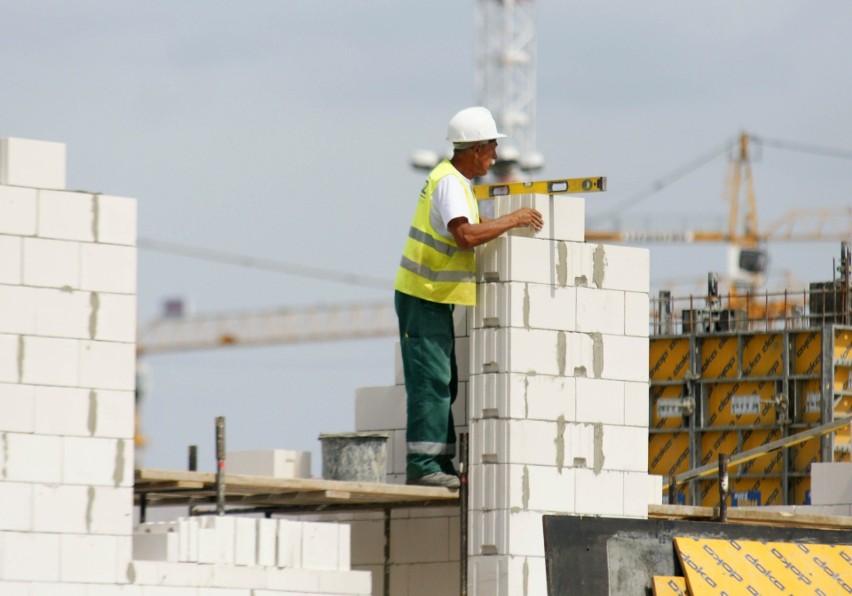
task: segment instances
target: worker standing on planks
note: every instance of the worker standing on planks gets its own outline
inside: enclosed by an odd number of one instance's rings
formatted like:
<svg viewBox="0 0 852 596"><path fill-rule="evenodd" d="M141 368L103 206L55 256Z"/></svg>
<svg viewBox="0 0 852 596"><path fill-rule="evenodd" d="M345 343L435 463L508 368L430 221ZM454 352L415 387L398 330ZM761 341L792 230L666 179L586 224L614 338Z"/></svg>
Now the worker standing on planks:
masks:
<svg viewBox="0 0 852 596"><path fill-rule="evenodd" d="M541 213L534 209L525 207L495 219L481 218L471 187L471 180L486 175L496 158L497 139L506 136L499 133L491 113L485 107L472 107L460 111L450 119L447 139L453 143L453 158L442 160L430 173L420 194L395 282L395 306L398 317L407 400L407 484L459 488L460 482L452 461L455 454L456 439L451 407L457 395L457 375L453 318L454 305L475 305L476 297L474 248L489 241L514 228L528 226L538 230L544 225Z"/></svg>

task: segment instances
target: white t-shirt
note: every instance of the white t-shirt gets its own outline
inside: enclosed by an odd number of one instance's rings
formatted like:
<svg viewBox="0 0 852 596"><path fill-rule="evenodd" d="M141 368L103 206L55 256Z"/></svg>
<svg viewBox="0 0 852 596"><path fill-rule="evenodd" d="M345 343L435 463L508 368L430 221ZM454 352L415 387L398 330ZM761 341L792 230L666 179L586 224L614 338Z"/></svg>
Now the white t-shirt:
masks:
<svg viewBox="0 0 852 596"><path fill-rule="evenodd" d="M456 176L450 174L440 180L433 191L430 218L431 227L444 238L453 239L452 235L447 228L447 224L454 219L460 217L466 217L470 223L477 223L471 210L464 188ZM470 186L470 181L465 179Z"/></svg>

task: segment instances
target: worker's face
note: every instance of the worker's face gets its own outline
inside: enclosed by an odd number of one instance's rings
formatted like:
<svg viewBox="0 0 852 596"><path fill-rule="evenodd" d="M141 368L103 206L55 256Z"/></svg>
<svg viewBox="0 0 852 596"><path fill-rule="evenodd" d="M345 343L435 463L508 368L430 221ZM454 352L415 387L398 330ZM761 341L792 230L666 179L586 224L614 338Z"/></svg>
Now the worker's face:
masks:
<svg viewBox="0 0 852 596"><path fill-rule="evenodd" d="M486 175L496 159L496 149L498 145L497 140L491 140L474 146L473 150L476 155L476 165L479 168L475 176L480 177Z"/></svg>

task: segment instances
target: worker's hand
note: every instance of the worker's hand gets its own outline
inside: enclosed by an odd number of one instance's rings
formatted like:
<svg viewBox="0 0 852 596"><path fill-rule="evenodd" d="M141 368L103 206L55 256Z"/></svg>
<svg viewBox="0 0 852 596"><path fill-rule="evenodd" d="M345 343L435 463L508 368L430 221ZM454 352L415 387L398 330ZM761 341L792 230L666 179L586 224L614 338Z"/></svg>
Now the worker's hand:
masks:
<svg viewBox="0 0 852 596"><path fill-rule="evenodd" d="M522 207L513 213L516 220L516 227L530 227L537 231L541 229L543 225L543 218L541 212L529 207Z"/></svg>

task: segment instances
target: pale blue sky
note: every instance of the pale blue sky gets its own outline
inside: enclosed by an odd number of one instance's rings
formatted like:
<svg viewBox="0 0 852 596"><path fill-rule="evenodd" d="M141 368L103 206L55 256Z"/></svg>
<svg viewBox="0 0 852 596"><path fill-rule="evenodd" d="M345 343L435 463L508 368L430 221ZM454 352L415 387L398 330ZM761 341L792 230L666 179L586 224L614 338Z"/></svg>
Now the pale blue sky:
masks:
<svg viewBox="0 0 852 596"><path fill-rule="evenodd" d="M0 0L0 135L52 140L68 144L69 188L138 198L140 236L383 278L392 279L422 177L406 165L413 148L443 150L446 122L456 110L474 104L474 1L395 2L217 1ZM745 130L764 137L852 150L852 80L848 77L852 4L844 0L802 1L610 2L538 0L538 147L549 164L538 178L607 175L610 191L588 198L589 216L599 215ZM228 418L228 449L284 448L313 451L318 471L319 433L353 430L355 387L393 383L393 340L371 340L259 349L238 349L148 358L152 387L143 411L149 446L143 460L149 467L185 467L187 444L199 444L202 469L213 469L213 419L220 414ZM139 251L139 311L142 322L154 317L164 296L185 295L198 313L388 298L391 293ZM850 205L852 162L766 148L757 152L754 174L761 223L768 223L793 207ZM672 227L682 214L717 228L727 212L722 197L727 162L721 157L623 214L655 227ZM725 247L652 247L652 280L684 275L696 278L725 267ZM836 242L773 248L773 268L791 270L802 282L830 278Z"/></svg>

